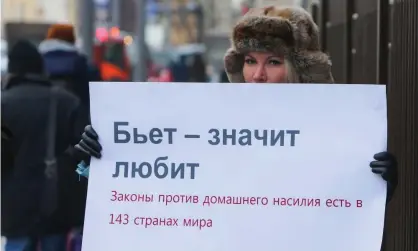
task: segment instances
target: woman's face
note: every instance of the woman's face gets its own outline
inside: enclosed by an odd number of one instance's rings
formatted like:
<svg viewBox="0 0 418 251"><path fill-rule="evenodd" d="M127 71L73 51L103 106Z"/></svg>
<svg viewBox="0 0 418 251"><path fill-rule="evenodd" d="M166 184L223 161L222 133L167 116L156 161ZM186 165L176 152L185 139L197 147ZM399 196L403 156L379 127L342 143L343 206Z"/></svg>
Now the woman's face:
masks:
<svg viewBox="0 0 418 251"><path fill-rule="evenodd" d="M284 61L284 57L280 57L275 55L271 53L257 52L253 52L246 55L244 64L243 71L244 78L246 83L285 83L287 78L286 68Z"/></svg>

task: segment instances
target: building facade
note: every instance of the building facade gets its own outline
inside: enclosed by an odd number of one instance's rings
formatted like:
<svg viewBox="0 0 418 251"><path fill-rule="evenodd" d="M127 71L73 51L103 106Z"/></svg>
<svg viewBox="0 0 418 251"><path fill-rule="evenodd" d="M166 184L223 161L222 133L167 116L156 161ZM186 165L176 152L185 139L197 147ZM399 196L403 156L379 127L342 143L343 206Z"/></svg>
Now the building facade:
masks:
<svg viewBox="0 0 418 251"><path fill-rule="evenodd" d="M36 23L76 23L76 4L77 0L2 0L1 12L2 36L4 38L4 25L9 22Z"/></svg>

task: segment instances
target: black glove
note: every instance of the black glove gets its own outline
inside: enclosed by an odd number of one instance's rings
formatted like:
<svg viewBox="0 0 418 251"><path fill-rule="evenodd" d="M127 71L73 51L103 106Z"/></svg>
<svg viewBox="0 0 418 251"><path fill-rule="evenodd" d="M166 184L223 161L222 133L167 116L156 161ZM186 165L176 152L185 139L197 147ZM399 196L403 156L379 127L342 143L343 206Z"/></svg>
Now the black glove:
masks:
<svg viewBox="0 0 418 251"><path fill-rule="evenodd" d="M101 153L102 147L98 141L98 135L91 125L87 125L84 130L84 132L82 135L80 142L74 146L75 149L80 160L84 160L87 158L93 157L97 158L101 158Z"/></svg>
<svg viewBox="0 0 418 251"><path fill-rule="evenodd" d="M388 182L388 197L390 198L396 188L398 180L397 166L397 162L395 157L391 154L388 152L381 152L374 155L375 162L373 160L370 164L371 169L373 173L380 174L384 180Z"/></svg>

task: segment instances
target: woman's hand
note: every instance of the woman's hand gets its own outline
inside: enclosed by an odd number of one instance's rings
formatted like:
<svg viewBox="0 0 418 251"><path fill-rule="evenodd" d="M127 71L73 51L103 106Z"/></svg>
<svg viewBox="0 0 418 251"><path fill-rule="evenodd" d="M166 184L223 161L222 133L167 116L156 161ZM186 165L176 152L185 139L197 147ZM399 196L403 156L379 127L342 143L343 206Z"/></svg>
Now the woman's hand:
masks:
<svg viewBox="0 0 418 251"><path fill-rule="evenodd" d="M371 169L373 173L380 174L384 180L388 182L388 196L389 200L392 197L393 193L397 186L398 180L397 163L396 159L393 155L388 152L381 152L374 155L375 162L373 160L370 164Z"/></svg>
<svg viewBox="0 0 418 251"><path fill-rule="evenodd" d="M396 160L394 156L388 152L381 152L374 155L375 162L373 160L370 164L371 169L373 173L379 174L387 181L391 180L392 176L396 173L397 165Z"/></svg>
<svg viewBox="0 0 418 251"><path fill-rule="evenodd" d="M98 141L98 135L91 125L87 125L84 130L84 132L82 135L80 142L76 145L74 147L78 152L89 157L101 158L101 153L102 147Z"/></svg>

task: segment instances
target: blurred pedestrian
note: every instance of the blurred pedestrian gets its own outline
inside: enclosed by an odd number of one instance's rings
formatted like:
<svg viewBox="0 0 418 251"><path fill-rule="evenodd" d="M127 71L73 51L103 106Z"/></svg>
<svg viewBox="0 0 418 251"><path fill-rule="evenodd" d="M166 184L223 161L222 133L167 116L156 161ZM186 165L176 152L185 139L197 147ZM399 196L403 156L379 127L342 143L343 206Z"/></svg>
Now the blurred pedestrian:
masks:
<svg viewBox="0 0 418 251"><path fill-rule="evenodd" d="M70 186L71 178L77 179L77 175L73 175L73 166L61 164L62 158L78 140L87 121L81 110L81 102L76 96L62 88L54 88L45 73L43 58L33 44L25 40L20 40L11 49L9 55L7 84L1 94L1 113L2 125L7 125L8 135L14 135L7 142L7 156L2 156L1 197L1 232L7 239L5 251L36 251L39 243L42 251L65 251L66 245L66 236L72 225L72 206L66 202L68 198L67 194L73 193ZM4 158L11 159L5 166Z"/></svg>
<svg viewBox="0 0 418 251"><path fill-rule="evenodd" d="M56 83L61 83L69 90L76 94L80 99L83 105L88 109L89 107L89 81L100 81L101 79L99 69L91 63L92 59L89 59L79 51L75 44L76 40L75 32L73 26L68 24L54 24L49 29L46 39L40 43L39 50L43 56L45 63L46 70L51 80Z"/></svg>
<svg viewBox="0 0 418 251"><path fill-rule="evenodd" d="M177 58L172 60L171 61L169 65L169 69L172 74L173 83L174 82L188 82L190 78L190 72L189 68L187 64L187 55L181 55Z"/></svg>
<svg viewBox="0 0 418 251"><path fill-rule="evenodd" d="M202 56L203 55L197 54L195 54L190 56L191 60L191 64L189 72L190 72L189 82L193 82L200 83L208 82L208 77L206 73L206 65Z"/></svg>
<svg viewBox="0 0 418 251"><path fill-rule="evenodd" d="M7 125L6 126L2 120L1 129L1 177L4 177L8 175L10 170L13 165L14 159L13 153L11 148L11 144L13 136L12 132L10 130Z"/></svg>

